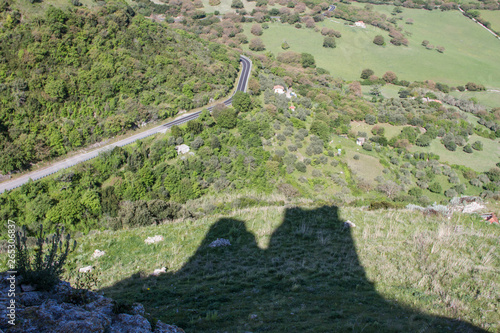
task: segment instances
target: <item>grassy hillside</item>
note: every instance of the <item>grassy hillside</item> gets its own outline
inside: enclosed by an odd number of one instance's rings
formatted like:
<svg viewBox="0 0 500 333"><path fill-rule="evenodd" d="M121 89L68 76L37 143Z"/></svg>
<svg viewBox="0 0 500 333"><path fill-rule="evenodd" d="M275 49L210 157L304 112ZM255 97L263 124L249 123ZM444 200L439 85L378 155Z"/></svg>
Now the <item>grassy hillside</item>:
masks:
<svg viewBox="0 0 500 333"><path fill-rule="evenodd" d="M129 129L138 127L148 122L173 116L179 111L206 105L210 100L224 96L232 89L238 72L238 53L229 51L223 46L208 42L182 31L149 21L122 2L111 2L89 10L82 8L66 11L50 6L33 4L46 11L39 17L19 16L15 4L0 8L0 55L3 60L0 65L0 148L4 153L0 158L0 171L4 173L29 167L31 163L61 155L65 153L123 133Z"/></svg>
<svg viewBox="0 0 500 333"><path fill-rule="evenodd" d="M500 31L500 12L498 11L480 10L480 17L491 23L491 26L492 30L496 31Z"/></svg>
<svg viewBox="0 0 500 333"><path fill-rule="evenodd" d="M101 289L106 295L125 302L142 302L154 317L178 325L191 332L252 331L330 332L335 331L370 332L435 332L464 330L469 323L495 333L500 321L498 308L500 261L496 248L500 230L497 225L489 225L468 216L455 214L451 219L402 211L367 211L360 209L326 206L314 208L273 206L238 210L232 214L193 219L152 227L119 231L113 234L99 233L79 239L80 247L70 258L69 268L73 272L79 267L93 265L101 275ZM224 248L209 248L209 244L218 238L228 239L232 245ZM166 240L154 245L145 245L144 239L160 234ZM227 202L236 198L220 197L216 200L195 203L199 205ZM95 249L106 250L106 255L96 260L89 259ZM157 277L151 276L152 270L167 266L168 272ZM355 223L355 228L345 229L341 223L347 219Z"/></svg>
<svg viewBox="0 0 500 333"><path fill-rule="evenodd" d="M320 31L324 26L342 32L342 37L337 39L337 47L333 49L322 48L324 37L318 32L304 27L300 29L288 24L272 23L261 37L267 50L277 54L283 51L280 45L286 40L292 51L310 53L314 55L317 65L330 71L333 76L351 80L358 80L363 68L372 68L379 77L389 70L395 72L399 78L411 81L418 80L432 80L453 85L462 85L470 81L478 82L489 87L500 87L500 79L494 74L500 70L497 57L500 52L500 43L482 28L456 11L451 12L429 11L405 8L401 15L404 19L397 24L412 35L405 36L409 41L409 47L395 46L389 43L390 38L385 31L369 25L364 29L344 25L345 21L335 18L316 23ZM446 47L444 53L440 53L435 50L428 50L420 44L426 39L435 46L440 45ZM383 47L373 44L374 36L384 35L387 45ZM375 6L375 10L390 16L393 6ZM250 38L255 38L250 33L251 24L245 24L245 31ZM415 22L411 25L403 23L410 17ZM440 34L434 33L440 30Z"/></svg>
<svg viewBox="0 0 500 333"><path fill-rule="evenodd" d="M472 142L479 141L483 143L484 149L481 151L474 151L470 154L466 153L460 149L454 152L447 150L438 139L433 140L430 146L426 147L413 147L410 151L417 151L432 152L440 156L442 161L451 164L455 164L462 165L480 172L482 171L486 171L495 166L495 165L500 158L500 146L498 142L483 138L476 135L472 135L469 140Z"/></svg>

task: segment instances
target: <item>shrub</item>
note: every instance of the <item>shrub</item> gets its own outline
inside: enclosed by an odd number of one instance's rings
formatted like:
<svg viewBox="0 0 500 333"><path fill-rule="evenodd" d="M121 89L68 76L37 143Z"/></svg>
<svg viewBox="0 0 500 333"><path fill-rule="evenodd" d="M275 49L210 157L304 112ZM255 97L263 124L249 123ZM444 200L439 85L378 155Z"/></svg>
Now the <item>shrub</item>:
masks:
<svg viewBox="0 0 500 333"><path fill-rule="evenodd" d="M200 148L204 144L204 140L200 137L196 137L195 140L192 141L191 146L192 148L196 150Z"/></svg>
<svg viewBox="0 0 500 333"><path fill-rule="evenodd" d="M445 148L449 150L450 151L455 151L457 147L456 143L453 141L448 141L444 142L444 144Z"/></svg>
<svg viewBox="0 0 500 333"><path fill-rule="evenodd" d="M373 74L374 76L374 71L370 69L364 69L361 74L360 78L365 80L369 79Z"/></svg>
<svg viewBox="0 0 500 333"><path fill-rule="evenodd" d="M354 160L359 160L360 158L361 157L357 154L356 153L353 157Z"/></svg>
<svg viewBox="0 0 500 333"><path fill-rule="evenodd" d="M453 198L453 197L457 196L457 192L453 189L449 189L445 191L445 196L449 198Z"/></svg>
<svg viewBox="0 0 500 333"><path fill-rule="evenodd" d="M468 144L464 146L463 151L467 153L472 153L473 151L473 150L470 144Z"/></svg>
<svg viewBox="0 0 500 333"><path fill-rule="evenodd" d="M336 46L336 42L334 37L326 37L324 38L323 47L326 48L335 48Z"/></svg>
<svg viewBox="0 0 500 333"><path fill-rule="evenodd" d="M39 232L36 243L35 254L31 254L27 246L26 226L21 230L16 232L16 270L21 277L23 284L31 284L36 285L38 289L49 290L58 282L59 278L62 273L65 262L70 251L74 250L76 246L76 241L74 241L72 250L70 247L70 235L64 236L64 228L57 228L55 234L45 239L42 225L40 225ZM48 245L47 251L44 251L44 245Z"/></svg>
<svg viewBox="0 0 500 333"><path fill-rule="evenodd" d="M253 51L261 51L265 50L265 46L263 42L260 38L255 38L251 40L249 45L249 49Z"/></svg>
<svg viewBox="0 0 500 333"><path fill-rule="evenodd" d="M314 56L308 53L302 53L301 56L301 63L303 67L303 68L312 67L310 68L315 68L316 66Z"/></svg>
<svg viewBox="0 0 500 333"><path fill-rule="evenodd" d="M431 142L432 138L428 135L424 134L421 134L417 139L415 143L416 143L416 145L423 147L429 146Z"/></svg>
<svg viewBox="0 0 500 333"><path fill-rule="evenodd" d="M297 146L295 145L290 145L289 144L288 149L290 152L294 152L297 151Z"/></svg>
<svg viewBox="0 0 500 333"><path fill-rule="evenodd" d="M476 141L472 144L472 148L476 150L481 151L483 150L483 145L481 141Z"/></svg>
<svg viewBox="0 0 500 333"><path fill-rule="evenodd" d="M238 9L244 8L244 5L242 1L240 0L233 0L231 4L231 8L235 8Z"/></svg>
<svg viewBox="0 0 500 333"><path fill-rule="evenodd" d="M295 168L300 172L306 172L306 168L307 168L305 164L306 163L301 162L297 162L296 164L295 162Z"/></svg>
<svg viewBox="0 0 500 333"><path fill-rule="evenodd" d="M435 182L431 184L430 184L428 188L431 192L436 193L440 193L442 192L442 188L440 184L436 182Z"/></svg>
<svg viewBox="0 0 500 333"><path fill-rule="evenodd" d="M385 45L385 41L383 36L382 35L379 35L375 36L375 37L373 41L374 44L381 46Z"/></svg>
<svg viewBox="0 0 500 333"><path fill-rule="evenodd" d="M321 171L316 169L315 168L312 172L312 176L315 177L321 177L323 175Z"/></svg>

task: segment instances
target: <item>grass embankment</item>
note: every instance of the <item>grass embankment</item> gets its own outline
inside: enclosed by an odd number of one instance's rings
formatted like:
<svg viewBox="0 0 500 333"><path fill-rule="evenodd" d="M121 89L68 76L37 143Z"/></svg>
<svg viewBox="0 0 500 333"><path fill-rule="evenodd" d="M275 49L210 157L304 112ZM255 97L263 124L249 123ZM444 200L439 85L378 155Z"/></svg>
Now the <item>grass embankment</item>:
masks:
<svg viewBox="0 0 500 333"><path fill-rule="evenodd" d="M455 215L450 219L402 211L366 211L362 209L327 207L314 209L290 208L273 206L243 209L223 216L212 216L152 227L97 234L80 238L78 250L70 257L70 267L74 269L91 264L102 272L102 289L107 296L128 302L141 301L152 315L170 323L174 323L190 332L240 332L244 331L303 332L349 331L358 332L429 332L456 331L460 324L439 317L457 318L494 332L499 330L500 315L498 310L500 261L497 250L500 228L464 215ZM209 244L218 238L230 239L232 246L223 248L209 248ZM161 234L166 240L154 245L145 245L144 239ZM106 250L106 255L93 262L90 258L95 249ZM168 267L168 273L155 277L149 276L154 270L163 266ZM356 228L344 229L341 222L349 219L356 224Z"/></svg>
<svg viewBox="0 0 500 333"><path fill-rule="evenodd" d="M405 9L401 15L403 19L398 24L411 34L408 38L409 47L395 46L389 43L390 38L386 32L372 26L363 29L344 25L345 21L334 18L315 24L320 29L326 27L341 31L342 37L337 40L337 47L333 49L322 48L323 37L319 32L304 28L298 29L291 25L278 23L270 24L261 37L267 50L277 54L283 51L280 46L285 39L290 46L290 51L310 53L314 55L317 66L329 70L334 77L341 77L347 80L358 80L363 68L372 68L379 77L389 70L395 72L399 78L411 81L418 80L432 80L452 85L462 85L470 81L478 82L489 87L500 87L500 78L493 74L500 70L497 56L500 52L500 43L496 42L493 36L479 26L456 11L448 12ZM433 46L444 46L446 50L442 54L434 50L428 50L420 44L427 39ZM384 35L387 45L383 47L373 44L374 37L379 34ZM384 13L389 17L394 6L375 6L374 10ZM250 32L251 23L243 25L249 38L255 38ZM414 22L411 26L403 23L410 17Z"/></svg>
<svg viewBox="0 0 500 333"><path fill-rule="evenodd" d="M480 10L480 16L491 23L491 29L495 31L500 31L500 12L498 11Z"/></svg>

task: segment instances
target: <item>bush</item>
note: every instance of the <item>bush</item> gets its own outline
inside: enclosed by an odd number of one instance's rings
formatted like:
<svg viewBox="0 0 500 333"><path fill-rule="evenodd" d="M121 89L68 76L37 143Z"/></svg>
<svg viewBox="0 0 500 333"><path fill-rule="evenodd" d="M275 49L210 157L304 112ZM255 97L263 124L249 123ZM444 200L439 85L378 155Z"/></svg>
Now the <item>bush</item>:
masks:
<svg viewBox="0 0 500 333"><path fill-rule="evenodd" d="M357 154L356 153L353 157L354 160L359 160L360 158L361 157Z"/></svg>
<svg viewBox="0 0 500 333"><path fill-rule="evenodd" d="M432 140L432 139L429 135L423 134L417 138L416 142L416 145L423 147L429 146Z"/></svg>
<svg viewBox="0 0 500 333"><path fill-rule="evenodd" d="M308 53L302 53L301 56L301 63L303 67L303 68L312 67L310 68L315 68L316 66L314 56Z"/></svg>
<svg viewBox="0 0 500 333"><path fill-rule="evenodd" d="M381 46L385 45L385 41L383 36L379 35L375 36L375 37L373 41L374 44Z"/></svg>
<svg viewBox="0 0 500 333"><path fill-rule="evenodd" d="M449 198L453 198L453 197L457 196L457 192L453 189L449 189L445 191L445 196Z"/></svg>
<svg viewBox="0 0 500 333"><path fill-rule="evenodd" d="M231 8L235 8L238 9L244 8L244 5L242 1L240 0L233 0L231 4Z"/></svg>
<svg viewBox="0 0 500 333"><path fill-rule="evenodd" d="M336 46L336 42L334 37L326 37L324 38L323 47L326 48L335 48Z"/></svg>
<svg viewBox="0 0 500 333"><path fill-rule="evenodd" d="M306 168L307 168L305 164L302 162L298 162L296 163L295 164L295 168L300 172L306 172Z"/></svg>
<svg viewBox="0 0 500 333"><path fill-rule="evenodd" d="M450 151L455 151L457 147L456 143L453 141L448 141L444 142L444 144L445 148L449 150Z"/></svg>
<svg viewBox="0 0 500 333"><path fill-rule="evenodd" d="M431 184L430 184L428 188L431 192L436 193L440 193L442 192L442 188L440 184L436 182L435 182Z"/></svg>
<svg viewBox="0 0 500 333"><path fill-rule="evenodd" d="M70 235L64 236L64 228L57 228L54 235L45 239L42 225L40 225L39 232L36 243L35 254L32 255L26 244L27 238L25 225L21 231L16 231L16 269L22 280L22 284L31 284L36 285L38 289L45 290L49 290L58 282L59 278L63 271L63 268L69 252L75 249L76 245L76 241L74 241L72 250L70 250ZM44 251L44 245L48 245L47 251Z"/></svg>
<svg viewBox="0 0 500 333"><path fill-rule="evenodd" d="M481 141L476 141L472 144L472 148L478 151L482 151L483 149L483 145Z"/></svg>
<svg viewBox="0 0 500 333"><path fill-rule="evenodd" d="M312 172L312 176L315 177L321 177L323 175L321 171L316 169L315 168Z"/></svg>
<svg viewBox="0 0 500 333"><path fill-rule="evenodd" d="M473 151L473 150L470 144L468 144L464 146L463 151L467 153L472 153Z"/></svg>
<svg viewBox="0 0 500 333"><path fill-rule="evenodd" d="M364 69L361 74L360 78L364 80L365 80L369 79L373 74L374 76L374 71L370 69Z"/></svg>
<svg viewBox="0 0 500 333"><path fill-rule="evenodd" d="M373 149L373 148L372 144L371 144L367 142L365 142L362 146L363 149L367 151L372 151Z"/></svg>
<svg viewBox="0 0 500 333"><path fill-rule="evenodd" d="M260 38L255 38L251 40L249 45L249 49L253 51L261 51L265 50L265 46L263 42Z"/></svg>

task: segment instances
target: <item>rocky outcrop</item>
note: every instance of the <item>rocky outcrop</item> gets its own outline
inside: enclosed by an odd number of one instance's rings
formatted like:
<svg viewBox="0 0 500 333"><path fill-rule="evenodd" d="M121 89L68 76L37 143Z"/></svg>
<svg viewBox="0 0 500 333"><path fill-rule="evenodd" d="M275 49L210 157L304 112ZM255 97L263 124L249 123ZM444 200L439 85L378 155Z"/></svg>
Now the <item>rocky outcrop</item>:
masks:
<svg viewBox="0 0 500 333"><path fill-rule="evenodd" d="M173 325L169 325L159 321L152 323L147 319L144 307L136 302L127 313L116 313L113 300L91 291L83 291L72 288L68 282L61 282L48 292L33 290L27 286L16 286L15 301L16 307L15 314L16 318L14 326L9 323L7 306L11 299L8 294L10 285L6 273L1 273L0 278L0 332L39 333L51 332L56 333L66 333L70 332L89 333L105 332L114 333L140 333L144 332L167 333L180 333L185 331Z"/></svg>

